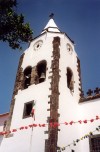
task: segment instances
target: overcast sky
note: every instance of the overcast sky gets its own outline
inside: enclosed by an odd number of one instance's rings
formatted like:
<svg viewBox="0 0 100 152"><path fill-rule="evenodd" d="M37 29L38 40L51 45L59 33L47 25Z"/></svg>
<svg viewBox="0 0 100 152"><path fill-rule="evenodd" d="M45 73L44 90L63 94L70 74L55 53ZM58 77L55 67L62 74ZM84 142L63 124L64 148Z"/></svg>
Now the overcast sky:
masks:
<svg viewBox="0 0 100 152"><path fill-rule="evenodd" d="M54 18L55 22L62 32L63 32L67 33L70 38L75 41L75 49L81 61L81 72L83 89L86 93L89 88L94 90L96 87L100 87L100 0L18 0L18 6L17 11L24 14L26 23L27 22L29 22L34 34L33 35L34 37L40 34L42 30L48 22L50 13L54 13L55 14ZM16 75L19 60L19 56L23 53L18 51L19 50L14 51L10 48L9 47L7 43L2 43L1 41L0 46L0 113L4 113L9 111L10 104L13 91L14 83ZM26 49L28 45L23 45L23 48Z"/></svg>

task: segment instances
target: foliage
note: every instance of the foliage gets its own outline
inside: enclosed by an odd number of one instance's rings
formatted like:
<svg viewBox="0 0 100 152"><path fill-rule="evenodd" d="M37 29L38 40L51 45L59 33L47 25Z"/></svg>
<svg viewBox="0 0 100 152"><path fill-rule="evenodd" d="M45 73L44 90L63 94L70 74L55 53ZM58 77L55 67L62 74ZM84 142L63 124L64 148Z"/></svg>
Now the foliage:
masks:
<svg viewBox="0 0 100 152"><path fill-rule="evenodd" d="M10 47L13 49L22 49L21 44L23 42L28 42L32 40L32 30L30 28L29 23L24 23L24 16L22 14L18 15L18 13L16 11L17 5L17 1L15 0L0 0L0 39L1 41L8 42Z"/></svg>

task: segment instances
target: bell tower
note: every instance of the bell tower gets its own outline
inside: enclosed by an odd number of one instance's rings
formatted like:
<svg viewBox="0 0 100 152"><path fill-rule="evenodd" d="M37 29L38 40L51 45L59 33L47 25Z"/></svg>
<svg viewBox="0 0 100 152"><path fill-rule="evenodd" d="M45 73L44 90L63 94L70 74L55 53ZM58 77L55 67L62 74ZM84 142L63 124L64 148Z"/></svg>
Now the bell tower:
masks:
<svg viewBox="0 0 100 152"><path fill-rule="evenodd" d="M80 62L75 51L74 42L70 39L66 33L60 31L55 23L53 18L53 14L51 14L50 19L40 35L38 37L34 38L29 47L22 55L20 59L16 78L12 100L11 104L10 111L9 119L7 125L7 131L14 128L18 128L23 125L36 124L45 124L44 127L36 127L31 130L27 129L25 135L23 131L20 136L19 133L14 136L15 140L17 143L17 147L19 152L26 152L30 149L35 152L57 152L59 149L59 145L64 144L64 136L69 137L70 128L68 128L66 132L66 126L62 125L66 120L70 120L72 117L77 118L77 102L79 102L81 90L80 66ZM32 108L34 108L33 118L31 115ZM23 142L19 143L18 137ZM8 152L14 151L11 148ZM25 147L22 145L26 145Z"/></svg>

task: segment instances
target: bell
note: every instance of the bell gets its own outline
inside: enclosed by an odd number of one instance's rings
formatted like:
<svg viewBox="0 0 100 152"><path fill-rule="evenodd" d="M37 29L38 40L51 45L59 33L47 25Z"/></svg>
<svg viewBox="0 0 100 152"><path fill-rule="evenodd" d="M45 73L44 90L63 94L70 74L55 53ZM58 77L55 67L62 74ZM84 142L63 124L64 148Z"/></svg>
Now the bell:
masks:
<svg viewBox="0 0 100 152"><path fill-rule="evenodd" d="M41 73L40 79L45 79L45 73Z"/></svg>
<svg viewBox="0 0 100 152"><path fill-rule="evenodd" d="M30 74L24 76L28 79L30 78Z"/></svg>
<svg viewBox="0 0 100 152"><path fill-rule="evenodd" d="M26 75L25 77L28 79L29 79L29 76Z"/></svg>
<svg viewBox="0 0 100 152"><path fill-rule="evenodd" d="M45 79L45 73L41 73L41 75L39 79L40 82L43 82Z"/></svg>

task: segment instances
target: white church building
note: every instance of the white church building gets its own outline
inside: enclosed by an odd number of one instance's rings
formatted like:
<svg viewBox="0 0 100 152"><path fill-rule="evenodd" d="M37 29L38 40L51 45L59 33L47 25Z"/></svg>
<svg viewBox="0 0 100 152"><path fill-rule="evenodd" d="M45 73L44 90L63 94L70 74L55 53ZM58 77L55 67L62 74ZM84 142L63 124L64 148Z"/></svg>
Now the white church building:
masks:
<svg viewBox="0 0 100 152"><path fill-rule="evenodd" d="M63 152L100 152L100 88L96 88L94 91L90 90L87 92L87 96L84 96L82 89L81 74L80 61L75 50L74 41L65 33L60 31L58 27L55 23L53 18L53 14L50 14L50 19L40 35L33 39L29 46L21 56L20 59L17 73L15 83L11 104L9 113L1 114L0 117L0 152Z"/></svg>

